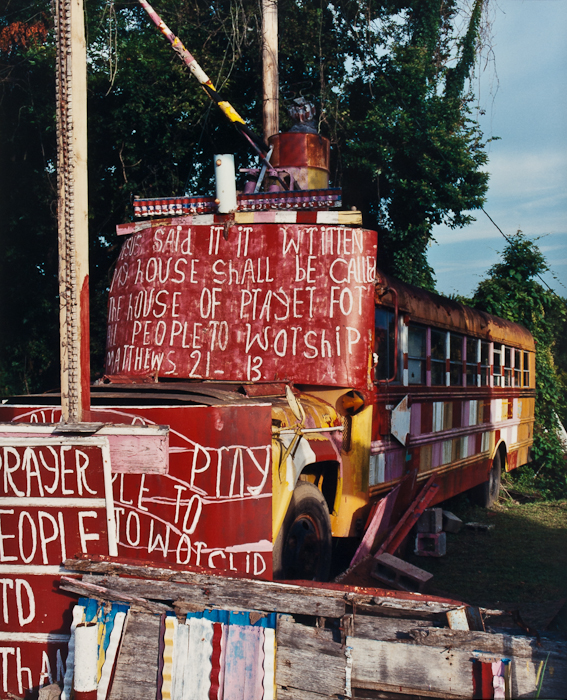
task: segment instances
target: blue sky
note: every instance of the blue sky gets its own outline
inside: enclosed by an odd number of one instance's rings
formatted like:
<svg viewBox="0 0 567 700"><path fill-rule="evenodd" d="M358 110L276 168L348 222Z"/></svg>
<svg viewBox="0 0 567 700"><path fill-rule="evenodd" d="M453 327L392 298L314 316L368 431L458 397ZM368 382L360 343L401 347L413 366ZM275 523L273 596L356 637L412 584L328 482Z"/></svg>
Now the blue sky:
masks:
<svg viewBox="0 0 567 700"><path fill-rule="evenodd" d="M480 106L486 113L478 119L486 138L501 137L488 145L490 182L485 210L508 236L520 229L529 237L540 237L538 243L557 279L548 274L544 278L561 296L567 297L567 4L564 0L498 0L497 4L492 0L493 36L492 42L494 61L473 84ZM437 242L429 249L429 261L436 273L438 291L442 293L471 294L490 266L497 262L506 242L483 212L475 212L476 221L464 229L454 230L437 226L434 233Z"/></svg>

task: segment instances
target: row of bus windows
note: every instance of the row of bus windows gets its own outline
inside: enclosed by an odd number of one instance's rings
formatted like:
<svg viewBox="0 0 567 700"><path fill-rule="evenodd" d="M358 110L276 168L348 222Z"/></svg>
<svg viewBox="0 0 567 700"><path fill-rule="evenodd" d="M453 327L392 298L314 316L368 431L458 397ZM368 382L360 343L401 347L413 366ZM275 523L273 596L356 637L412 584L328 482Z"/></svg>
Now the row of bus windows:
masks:
<svg viewBox="0 0 567 700"><path fill-rule="evenodd" d="M491 363L489 342L427 327L411 324L408 326L407 347L402 349L408 355L408 381L409 385L454 386L489 386L492 366L493 385L505 387L529 387L529 353L494 342ZM402 375L398 364L398 373L394 362L395 344L394 313L381 309L376 309L376 333L375 350L377 357L376 373L379 380L388 379L395 379L394 374ZM430 378L426 374L428 357L430 361Z"/></svg>

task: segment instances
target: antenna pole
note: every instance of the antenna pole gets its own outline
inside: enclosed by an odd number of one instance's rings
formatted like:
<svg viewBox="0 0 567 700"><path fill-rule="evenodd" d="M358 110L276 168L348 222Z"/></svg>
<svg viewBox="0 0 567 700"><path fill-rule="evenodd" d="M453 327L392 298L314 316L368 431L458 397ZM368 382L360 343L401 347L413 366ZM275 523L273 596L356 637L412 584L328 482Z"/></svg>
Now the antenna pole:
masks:
<svg viewBox="0 0 567 700"><path fill-rule="evenodd" d="M62 422L77 423L89 419L90 397L89 275L88 270L88 220L86 47L84 27L83 0L55 0L55 24L57 40L56 73L58 220L59 255L60 339Z"/></svg>
<svg viewBox="0 0 567 700"><path fill-rule="evenodd" d="M279 133L279 92L278 85L279 81L278 64L278 0L262 0L262 18L263 96L263 132L264 140L267 144L269 137Z"/></svg>

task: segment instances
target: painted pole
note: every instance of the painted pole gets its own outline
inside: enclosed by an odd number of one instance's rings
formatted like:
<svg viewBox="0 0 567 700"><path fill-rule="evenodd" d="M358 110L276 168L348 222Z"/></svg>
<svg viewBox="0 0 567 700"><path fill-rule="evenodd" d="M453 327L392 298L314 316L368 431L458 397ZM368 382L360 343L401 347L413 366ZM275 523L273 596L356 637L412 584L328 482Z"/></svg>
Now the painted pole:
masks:
<svg viewBox="0 0 567 700"><path fill-rule="evenodd" d="M62 421L66 423L78 423L89 418L90 402L90 358L88 244L87 120L86 99L86 47L84 27L83 0L55 0L55 23L57 39L56 74L58 221L61 389Z"/></svg>
<svg viewBox="0 0 567 700"><path fill-rule="evenodd" d="M246 122L237 112L229 102L221 99L210 79L181 41L169 28L149 3L145 0L138 0L155 24L170 43L172 47L185 63L209 96L219 107L228 118L248 141L266 167L271 167L265 155L269 152L269 148L262 139L249 128ZM277 174L276 176L283 188L287 189L285 184ZM276 46L277 44L277 23L276 25ZM277 48L276 50L276 70L277 68ZM277 22L277 7L276 9L276 24Z"/></svg>
<svg viewBox="0 0 567 700"><path fill-rule="evenodd" d="M262 0L262 47L263 69L263 134L265 143L273 135L279 133L279 92L278 85L279 81L278 64L278 0Z"/></svg>

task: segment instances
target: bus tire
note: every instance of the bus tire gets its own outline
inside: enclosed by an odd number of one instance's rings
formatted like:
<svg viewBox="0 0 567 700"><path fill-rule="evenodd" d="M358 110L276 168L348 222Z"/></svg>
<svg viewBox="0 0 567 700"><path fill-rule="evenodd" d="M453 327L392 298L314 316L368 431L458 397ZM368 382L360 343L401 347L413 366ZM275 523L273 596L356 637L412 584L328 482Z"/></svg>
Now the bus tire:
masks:
<svg viewBox="0 0 567 700"><path fill-rule="evenodd" d="M502 453L498 449L494 457L488 480L475 488L474 493L476 503L482 507L488 508L495 504L499 497L501 481L501 475Z"/></svg>
<svg viewBox="0 0 567 700"><path fill-rule="evenodd" d="M300 481L295 488L281 529L274 545L273 554L273 568L274 578L288 580L304 580L327 581L330 573L332 546L331 524L327 504L320 490L309 482Z"/></svg>

